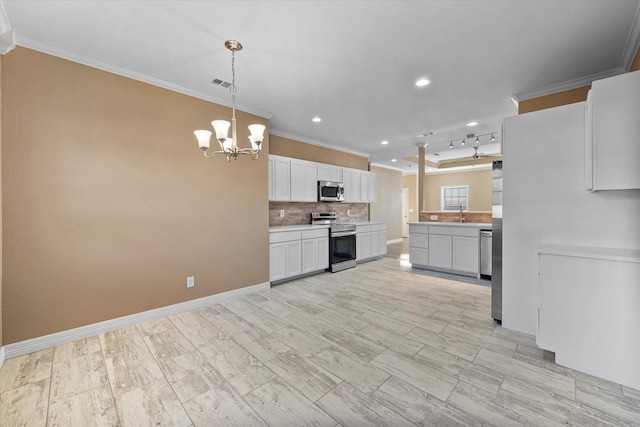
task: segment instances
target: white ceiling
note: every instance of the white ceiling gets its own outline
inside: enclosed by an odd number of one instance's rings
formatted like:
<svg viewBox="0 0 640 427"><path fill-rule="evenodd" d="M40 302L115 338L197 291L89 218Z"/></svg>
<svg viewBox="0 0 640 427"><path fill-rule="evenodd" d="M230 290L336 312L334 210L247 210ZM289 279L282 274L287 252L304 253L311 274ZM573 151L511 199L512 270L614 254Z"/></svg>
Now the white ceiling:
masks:
<svg viewBox="0 0 640 427"><path fill-rule="evenodd" d="M5 9L18 44L53 54L227 105L231 104L228 90L211 84L213 77L231 81L230 52L224 48L224 40L236 39L245 46L236 56L237 101L239 108L270 118L270 132L370 156L371 162L412 172L417 167L402 159L417 155L416 143L428 143L426 152L448 157L470 157L474 149L448 150L451 139L458 148L464 135L495 133L495 145L483 147L490 136L482 138L480 152L499 152L501 119L518 113L511 97L521 100L556 90L583 85L594 79L626 71L640 43L639 0L579 1L118 1L48 1L4 0ZM413 83L422 75L432 80L432 85L418 89ZM196 146L195 137L185 134L185 143ZM464 125L472 120L480 123L473 129ZM318 124L310 122L316 114L324 120ZM426 132L437 132L431 137L416 137Z"/></svg>

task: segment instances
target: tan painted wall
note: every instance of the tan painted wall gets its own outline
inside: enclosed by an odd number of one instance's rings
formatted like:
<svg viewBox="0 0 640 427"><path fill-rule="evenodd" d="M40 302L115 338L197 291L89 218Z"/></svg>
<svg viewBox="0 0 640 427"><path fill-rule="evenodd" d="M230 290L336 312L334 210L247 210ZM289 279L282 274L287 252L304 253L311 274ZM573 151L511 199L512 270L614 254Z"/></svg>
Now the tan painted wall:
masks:
<svg viewBox="0 0 640 427"><path fill-rule="evenodd" d="M408 188L409 194L409 208L410 210L408 218L409 222L417 222L418 220L417 198L417 184L416 175L404 175L402 178L402 188ZM413 210L413 212L410 211Z"/></svg>
<svg viewBox="0 0 640 427"><path fill-rule="evenodd" d="M370 221L381 221L387 223L387 240L394 240L402 238L402 172L389 169L372 166L371 171L375 172L377 176L377 185L378 189L377 198L377 202L370 204Z"/></svg>
<svg viewBox="0 0 640 427"><path fill-rule="evenodd" d="M425 211L441 211L441 186L464 185L469 185L469 211L492 211L492 169L475 171L452 173L430 174L425 175Z"/></svg>
<svg viewBox="0 0 640 427"><path fill-rule="evenodd" d="M270 135L270 142L269 153L275 155L279 155L304 160L363 170L368 170L368 159L365 157L302 142L274 135Z"/></svg>
<svg viewBox="0 0 640 427"><path fill-rule="evenodd" d="M556 93L519 102L518 109L518 114L522 114L526 113L573 103L585 101L587 97L587 94L591 87L591 85Z"/></svg>
<svg viewBox="0 0 640 427"><path fill-rule="evenodd" d="M633 62L631 66L629 71L636 71L640 70L640 47L637 52Z"/></svg>
<svg viewBox="0 0 640 427"><path fill-rule="evenodd" d="M579 88L560 92L519 102L518 109L518 114L522 114L535 111L546 109L578 102L586 101L587 97L587 94L591 87L591 85L587 85ZM629 71L635 71L640 70L640 48L638 50Z"/></svg>
<svg viewBox="0 0 640 427"><path fill-rule="evenodd" d="M268 259L267 140L264 154L256 161L245 158L229 163L222 157L205 161L191 131L208 126L213 118L231 117L231 109L19 47L3 57L2 88L2 193L4 241L3 302L3 344L8 344L72 328L268 281ZM246 124L267 120L238 112L239 141L247 141ZM195 276L195 288L186 289L186 276Z"/></svg>

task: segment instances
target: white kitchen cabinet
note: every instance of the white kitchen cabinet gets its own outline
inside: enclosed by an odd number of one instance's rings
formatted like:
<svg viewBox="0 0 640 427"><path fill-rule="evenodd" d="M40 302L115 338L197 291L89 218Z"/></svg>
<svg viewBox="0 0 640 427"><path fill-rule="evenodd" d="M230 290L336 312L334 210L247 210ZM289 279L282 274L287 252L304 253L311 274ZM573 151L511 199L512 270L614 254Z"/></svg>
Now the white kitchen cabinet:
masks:
<svg viewBox="0 0 640 427"><path fill-rule="evenodd" d="M454 270L477 274L479 267L479 241L477 237L457 236L452 236L452 245L453 255L452 259L453 263L452 267Z"/></svg>
<svg viewBox="0 0 640 427"><path fill-rule="evenodd" d="M373 224L372 227L372 257L377 257L386 255L387 251L387 229L386 224Z"/></svg>
<svg viewBox="0 0 640 427"><path fill-rule="evenodd" d="M269 248L270 281L276 281L302 274L302 261L301 254L302 248L300 240L275 243L270 243Z"/></svg>
<svg viewBox="0 0 640 427"><path fill-rule="evenodd" d="M369 171L368 176L369 202L372 203L377 202L377 174L374 172L370 172Z"/></svg>
<svg viewBox="0 0 640 427"><path fill-rule="evenodd" d="M323 270L329 267L328 256L329 258L328 237L328 231L325 229L320 230L304 231L302 234L302 273L304 274L320 270Z"/></svg>
<svg viewBox="0 0 640 427"><path fill-rule="evenodd" d="M270 155L268 158L268 200L270 201L275 200L275 157Z"/></svg>
<svg viewBox="0 0 640 427"><path fill-rule="evenodd" d="M325 270L329 265L329 246L328 228L313 228L304 230L271 232L269 236L269 249L270 281L275 282L314 272Z"/></svg>
<svg viewBox="0 0 640 427"><path fill-rule="evenodd" d="M290 201L301 202L313 202L317 201L317 163L296 159L291 159L290 162L291 167L290 182L291 194Z"/></svg>
<svg viewBox="0 0 640 427"><path fill-rule="evenodd" d="M360 188L360 201L364 203L370 203L370 195L369 184L370 186L369 171L361 171L360 174L361 183Z"/></svg>
<svg viewBox="0 0 640 427"><path fill-rule="evenodd" d="M452 236L448 235L429 234L429 266L438 268L451 270L453 266Z"/></svg>
<svg viewBox="0 0 640 427"><path fill-rule="evenodd" d="M410 261L413 267L444 271L478 277L480 276L479 255L480 250L479 241L480 228L485 229L491 225L479 224L467 224L455 225L455 223L415 223L409 225Z"/></svg>
<svg viewBox="0 0 640 427"><path fill-rule="evenodd" d="M429 228L427 225L411 224L409 226L409 254L410 258L409 260L412 266L426 267L428 266L429 248L429 236L428 232Z"/></svg>
<svg viewBox="0 0 640 427"><path fill-rule="evenodd" d="M324 181L341 182L343 181L343 172L341 167L326 164L322 164L318 163L318 180Z"/></svg>
<svg viewBox="0 0 640 427"><path fill-rule="evenodd" d="M270 281L276 281L284 279L286 276L286 259L285 242L279 243L270 243L269 247L269 251Z"/></svg>
<svg viewBox="0 0 640 427"><path fill-rule="evenodd" d="M291 181L291 164L289 158L278 156L269 156L269 184L271 185L269 189L269 200L278 201L289 201L291 197L291 189L290 185Z"/></svg>
<svg viewBox="0 0 640 427"><path fill-rule="evenodd" d="M344 202L349 203L360 203L360 170L353 169L349 168L343 168L343 184L345 192L345 198Z"/></svg>
<svg viewBox="0 0 640 427"><path fill-rule="evenodd" d="M637 141L640 129L640 70L600 80L594 81L587 100L586 123L586 159L585 170L587 190L609 190L640 189L640 145Z"/></svg>
<svg viewBox="0 0 640 427"><path fill-rule="evenodd" d="M386 255L387 249L386 245L387 235L387 227L385 223L365 223L356 225L356 258L357 262L363 261Z"/></svg>

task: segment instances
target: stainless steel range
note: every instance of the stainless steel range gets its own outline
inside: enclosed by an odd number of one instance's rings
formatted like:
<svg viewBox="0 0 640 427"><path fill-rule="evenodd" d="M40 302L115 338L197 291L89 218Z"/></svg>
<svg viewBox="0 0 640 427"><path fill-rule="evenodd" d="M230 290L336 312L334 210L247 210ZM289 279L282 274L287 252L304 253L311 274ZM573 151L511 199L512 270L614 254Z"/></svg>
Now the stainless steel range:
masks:
<svg viewBox="0 0 640 427"><path fill-rule="evenodd" d="M316 225L321 224L330 224L330 229L329 259L330 263L329 271L335 272L354 267L356 266L356 224L342 223L336 223L337 216L336 212L327 212L323 213L311 213L311 223Z"/></svg>

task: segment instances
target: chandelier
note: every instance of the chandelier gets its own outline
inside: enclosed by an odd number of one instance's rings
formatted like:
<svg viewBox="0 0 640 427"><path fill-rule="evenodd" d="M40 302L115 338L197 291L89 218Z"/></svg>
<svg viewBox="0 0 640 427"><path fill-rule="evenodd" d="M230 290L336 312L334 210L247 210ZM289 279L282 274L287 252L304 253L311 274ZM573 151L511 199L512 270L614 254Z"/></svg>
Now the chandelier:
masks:
<svg viewBox="0 0 640 427"><path fill-rule="evenodd" d="M232 40L227 40L224 46L232 52L232 82L230 86L230 90L232 97L232 117L231 122L224 120L215 120L211 122L216 134L216 138L220 144L221 150L215 151L210 155L206 153L210 146L210 139L212 132L208 130L198 130L194 131L198 144L204 155L208 159L212 158L217 154L224 154L229 162L232 157L235 161L242 154L250 155L253 160L257 159L263 142L265 126L261 124L253 124L248 126L250 133L249 139L251 144L251 148L238 148L237 143L236 121L235 110L235 98L237 90L235 84L235 52L242 50L242 45L238 41ZM231 127L231 138L228 137L229 127Z"/></svg>

